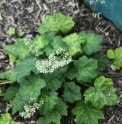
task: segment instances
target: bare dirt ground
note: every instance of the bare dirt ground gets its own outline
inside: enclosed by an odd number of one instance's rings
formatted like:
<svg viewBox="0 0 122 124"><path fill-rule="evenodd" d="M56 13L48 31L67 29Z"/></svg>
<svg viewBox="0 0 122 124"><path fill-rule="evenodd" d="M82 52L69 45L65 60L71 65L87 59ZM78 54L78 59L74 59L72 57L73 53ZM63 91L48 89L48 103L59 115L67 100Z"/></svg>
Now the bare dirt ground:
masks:
<svg viewBox="0 0 122 124"><path fill-rule="evenodd" d="M105 55L106 55L106 51L111 48L116 48L122 46L122 33L117 30L115 26L108 20L101 16L98 18L94 18L92 22L93 23L91 23L92 17L92 13L84 4L82 0L70 0L55 0L51 3L49 3L49 0L19 0L23 3L19 5L18 0L3 0L4 4L0 5L0 72L2 72L14 67L9 61L7 56L3 54L3 48L5 45L14 43L17 37L18 38L19 37L17 33L18 30L21 29L25 32L24 36L28 36L32 37L36 35L36 30L44 19L46 15L58 12L61 12L68 16L72 16L74 21L76 22L76 24L73 30L77 32L82 31L87 31L89 30L96 33L101 34L104 36L104 40L102 44L102 50ZM117 90L116 92L118 96L118 106L106 107L105 106L104 111L105 119L99 121L99 124L122 124L122 70L116 71L112 70L111 66L101 73L107 77L112 78L114 87L118 89ZM0 96L0 114L1 114L5 113L6 101L3 101L3 95ZM25 120L21 118L17 118L17 119L25 124L30 124L35 122L36 118L37 117L33 117L29 120ZM9 27L13 27L17 30L16 31L15 35L10 36L6 33L9 28ZM62 124L69 124L66 120L68 119L67 118L63 118L62 120ZM2 90L5 91L7 86L6 85L2 87ZM74 124L72 120L72 118L70 124ZM90 24L92 24L91 28L90 29Z"/></svg>

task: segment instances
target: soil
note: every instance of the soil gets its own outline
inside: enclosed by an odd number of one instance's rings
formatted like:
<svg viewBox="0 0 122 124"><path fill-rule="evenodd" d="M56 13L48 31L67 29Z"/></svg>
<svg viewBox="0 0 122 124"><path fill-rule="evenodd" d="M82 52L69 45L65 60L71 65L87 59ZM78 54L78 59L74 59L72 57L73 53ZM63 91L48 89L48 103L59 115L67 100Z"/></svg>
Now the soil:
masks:
<svg viewBox="0 0 122 124"><path fill-rule="evenodd" d="M18 0L0 0L5 2L3 3L5 4L0 5L0 72L1 72L5 71L14 67L15 66L11 63L10 63L8 58L3 52L3 48L5 45L14 43L17 37L18 38L19 37L17 32L20 28L21 29L25 32L24 36L27 37L32 37L36 35L36 30L40 25L43 20L44 20L45 16L53 13L60 12L68 16L72 16L74 21L76 22L76 24L73 30L76 32L85 31L89 31L89 30L98 34L102 34L104 36L104 40L101 47L104 54L106 55L106 51L111 48L114 49L118 47L122 46L122 33L117 30L115 26L108 20L100 15L99 19L94 17L92 21L92 13L84 4L82 0L60 0L47 0L19 0L23 3L19 4ZM118 71L113 69L110 65L106 70L101 73L107 77L112 78L113 82L113 86L117 89L116 93L118 96L118 106L106 107L105 106L104 111L105 119L99 121L99 124L122 124L122 69ZM38 116L38 112L35 116L28 120L25 120L19 117L18 116L17 121L21 122L21 124L30 124L35 123L36 119L36 116ZM5 94L0 95L0 114L4 114L7 102L3 100L3 96ZM7 29L8 31L9 27L13 27L16 29L16 33L10 37L7 33ZM62 118L62 124L69 124L67 121L67 117L63 117L65 118ZM8 86L5 85L1 88L4 92ZM72 117L71 116L70 123L71 124L75 124ZM54 1L51 3L49 2Z"/></svg>

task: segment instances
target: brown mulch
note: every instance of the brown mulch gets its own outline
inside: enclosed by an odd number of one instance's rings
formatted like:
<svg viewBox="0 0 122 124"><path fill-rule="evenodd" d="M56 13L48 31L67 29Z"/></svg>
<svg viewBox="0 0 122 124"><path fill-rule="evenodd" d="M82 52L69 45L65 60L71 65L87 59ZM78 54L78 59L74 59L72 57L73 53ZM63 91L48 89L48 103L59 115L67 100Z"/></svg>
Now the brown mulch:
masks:
<svg viewBox="0 0 122 124"><path fill-rule="evenodd" d="M0 72L2 72L14 67L15 66L11 63L10 63L7 56L3 54L3 47L8 44L14 43L17 37L19 37L17 33L18 30L21 29L25 32L25 37L32 37L36 35L36 31L39 26L44 19L46 15L58 12L61 12L68 16L72 16L76 24L73 30L77 32L82 31L88 31L91 23L92 17L92 12L86 7L82 1L83 0L52 0L53 2L48 4L49 0L36 0L40 3L39 4L34 0L21 0L23 4L19 4L17 0L3 0L4 4L0 6ZM104 72L103 70L103 74L107 77L112 78L114 87L118 89L117 90L116 92L118 96L118 106L106 107L105 106L104 111L105 119L100 121L99 120L99 124L122 124L122 70L117 71L113 70L110 65ZM92 27L91 25L90 31L100 34L104 35L104 40L102 44L102 50L105 55L106 55L106 51L111 48L115 49L116 48L122 46L122 33L117 30L115 26L108 20L101 16L99 17L101 18L94 18L92 22ZM3 100L3 96L0 96L0 114L6 113L5 112L5 108L7 103ZM16 31L15 35L11 36L7 35L6 31L10 28L8 27L13 27L17 30ZM28 120L26 120L26 124L30 124L31 122L35 121L33 117L32 119ZM62 121L62 124L69 124L65 121ZM1 88L3 88L3 90L6 89L6 86ZM23 123L25 124L25 120L23 120ZM72 124L72 118L70 124Z"/></svg>

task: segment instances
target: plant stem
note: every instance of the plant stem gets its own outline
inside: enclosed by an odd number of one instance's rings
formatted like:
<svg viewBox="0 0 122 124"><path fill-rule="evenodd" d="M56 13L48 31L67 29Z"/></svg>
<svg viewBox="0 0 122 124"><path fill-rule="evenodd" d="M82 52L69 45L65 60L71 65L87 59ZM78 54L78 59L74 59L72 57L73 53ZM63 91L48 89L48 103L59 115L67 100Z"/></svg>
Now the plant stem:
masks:
<svg viewBox="0 0 122 124"><path fill-rule="evenodd" d="M0 85L9 84L14 82L16 81L9 81L1 83L0 84Z"/></svg>
<svg viewBox="0 0 122 124"><path fill-rule="evenodd" d="M50 9L52 16L53 14L52 5L51 3Z"/></svg>
<svg viewBox="0 0 122 124"><path fill-rule="evenodd" d="M93 21L93 17L94 19L93 15L92 16L92 18L90 24L89 30L90 32L91 28ZM94 11L93 9L94 12L92 14L94 14L95 10L96 9L97 1L94 6Z"/></svg>
<svg viewBox="0 0 122 124"><path fill-rule="evenodd" d="M15 120L19 115L19 114L12 119L13 120Z"/></svg>
<svg viewBox="0 0 122 124"><path fill-rule="evenodd" d="M87 87L91 87L91 86L85 83L79 82L81 84Z"/></svg>

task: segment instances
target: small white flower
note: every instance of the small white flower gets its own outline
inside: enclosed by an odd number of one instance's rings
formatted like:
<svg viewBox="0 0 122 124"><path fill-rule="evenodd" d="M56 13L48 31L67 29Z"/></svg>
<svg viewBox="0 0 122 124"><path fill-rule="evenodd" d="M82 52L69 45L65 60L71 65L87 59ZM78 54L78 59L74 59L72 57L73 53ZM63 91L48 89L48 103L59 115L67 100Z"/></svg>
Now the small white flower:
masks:
<svg viewBox="0 0 122 124"><path fill-rule="evenodd" d="M6 107L6 112L8 112L12 107L12 105L11 104L7 104Z"/></svg>
<svg viewBox="0 0 122 124"><path fill-rule="evenodd" d="M42 104L43 99L42 98L38 104L35 100L35 98L34 100L33 98L29 100L29 104L32 104L30 105L25 104L24 108L24 112L19 113L21 117L28 118L29 118L34 115L35 111L36 113L36 109L37 109L41 106L39 105L43 105Z"/></svg>
<svg viewBox="0 0 122 124"><path fill-rule="evenodd" d="M62 48L59 48L55 53L51 53L48 58L49 59L41 60L37 60L36 62L36 66L37 70L41 71L39 72L42 73L51 73L56 69L60 67L64 67L62 66L69 64L72 60L72 58L66 50Z"/></svg>

